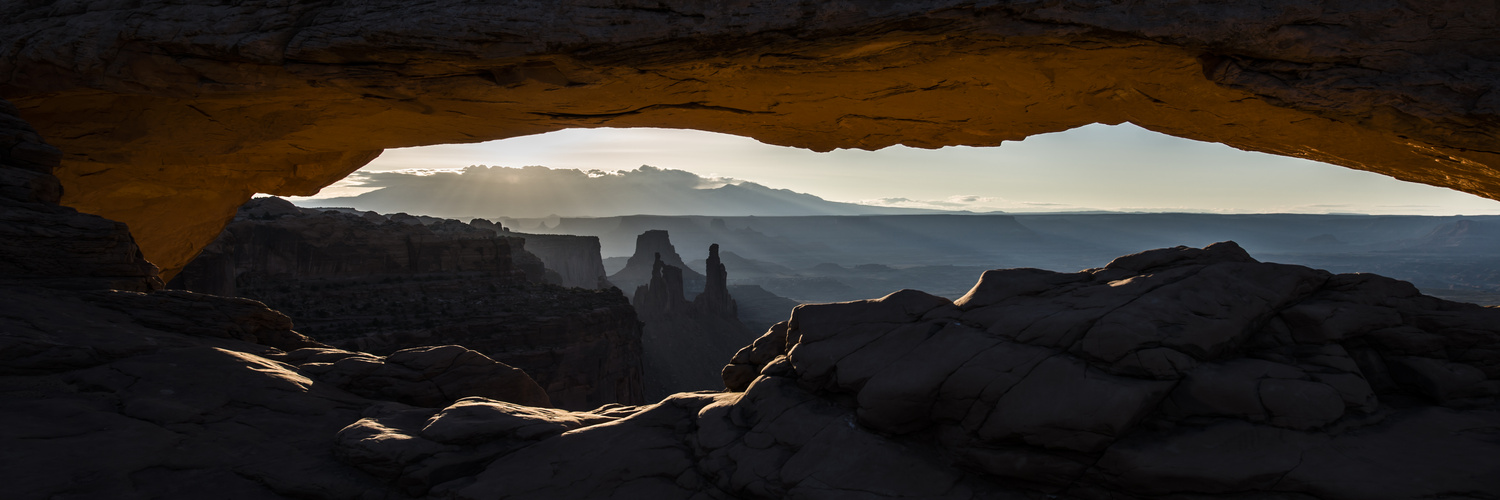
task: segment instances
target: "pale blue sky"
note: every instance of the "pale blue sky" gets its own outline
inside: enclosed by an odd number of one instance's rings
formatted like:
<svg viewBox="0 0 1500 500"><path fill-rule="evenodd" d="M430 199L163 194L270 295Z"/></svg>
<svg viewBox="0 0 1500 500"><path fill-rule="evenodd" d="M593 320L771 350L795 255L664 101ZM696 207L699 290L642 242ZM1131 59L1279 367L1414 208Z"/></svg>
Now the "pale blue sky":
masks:
<svg viewBox="0 0 1500 500"><path fill-rule="evenodd" d="M830 200L892 206L1020 212L1092 209L1134 211L1281 212L1308 213L1351 212L1379 214L1500 214L1500 202L1441 188L1403 182L1383 176L1300 159L1240 151L1220 144L1198 142L1157 134L1131 125L1109 126L1096 124L1060 133L1037 136L995 148L954 147L926 150L896 146L877 151L841 150L825 153L768 145L743 137L688 130L654 129L574 129L484 143L391 149L360 171L446 170L478 165L518 167L531 165L584 170L629 170L645 165L689 171L704 177L729 178L816 195ZM358 194L357 175L325 190L314 199Z"/></svg>

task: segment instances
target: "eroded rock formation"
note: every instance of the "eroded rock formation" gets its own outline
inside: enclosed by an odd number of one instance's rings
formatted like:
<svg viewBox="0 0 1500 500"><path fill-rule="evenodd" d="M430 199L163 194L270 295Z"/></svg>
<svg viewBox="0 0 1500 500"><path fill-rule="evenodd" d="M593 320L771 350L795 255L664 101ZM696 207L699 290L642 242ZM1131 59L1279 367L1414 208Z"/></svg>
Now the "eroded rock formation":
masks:
<svg viewBox="0 0 1500 500"><path fill-rule="evenodd" d="M506 236L524 238L526 250L537 256L544 264L548 270L555 271L558 276L558 284L565 286L592 289L605 289L614 286L606 278L607 273L603 266L600 250L600 240L595 236L549 235L508 232L503 232Z"/></svg>
<svg viewBox="0 0 1500 500"><path fill-rule="evenodd" d="M712 244L709 248L709 255L705 261L706 277L705 286L702 293L695 297L693 303L695 308L702 313L729 318L738 318L736 303L729 293L727 283L727 271L719 256L719 244Z"/></svg>
<svg viewBox="0 0 1500 500"><path fill-rule="evenodd" d="M0 99L0 242L0 283L53 288L97 289L102 288L141 291L162 288L157 267L144 259L125 224L58 206L64 189L53 173L62 156L61 152L45 142L29 124L17 116L17 110L8 102Z"/></svg>
<svg viewBox="0 0 1500 500"><path fill-rule="evenodd" d="M701 291L707 278L688 267L672 245L669 233L664 230L654 229L645 231L637 236L635 249L624 268L608 277L609 281L624 290L634 290L641 286L648 284L659 271L659 265L671 266L677 270L671 272L682 274L681 284L684 297Z"/></svg>
<svg viewBox="0 0 1500 500"><path fill-rule="evenodd" d="M365 211L301 209L275 197L248 201L225 231L173 281L173 285L196 291L256 299L291 316L301 332L329 344L356 351L395 356L396 351L424 346L460 344L505 364L522 369L544 389L551 404L570 409L590 409L606 403L642 403L641 327L626 297L616 290L577 289L538 283L543 277L543 262L525 250L522 239L456 221L397 214L389 218Z"/></svg>
<svg viewBox="0 0 1500 500"><path fill-rule="evenodd" d="M545 404L546 398L523 373L455 345L411 351L385 358L333 350L292 330L291 319L255 301L162 289L154 267L142 259L124 225L55 205L58 184L49 175L44 153L51 150L0 101L0 152L0 212L8 232L0 241L0 255L16 258L0 268L0 450L7 464L0 473L6 497L183 498L384 497L389 484L337 459L330 439L374 405L410 401L441 408L464 396L486 396Z"/></svg>
<svg viewBox="0 0 1500 500"><path fill-rule="evenodd" d="M721 370L717 360L725 359L753 338L753 334L738 318L734 301L727 290L727 273L719 261L717 244L710 246L709 273L705 290L689 301L684 297L683 269L665 262L660 252L653 253L653 264L649 282L637 288L631 303L643 322L642 341L645 393L648 401L658 401L674 393L718 389L721 384L717 375ZM662 244L671 249L665 231L652 231L660 234Z"/></svg>
<svg viewBox="0 0 1500 500"><path fill-rule="evenodd" d="M1230 243L1200 249L1163 249L1120 258L1103 268L1068 274L1026 269L988 271L968 295L957 301L905 290L878 300L797 307L790 318L735 355L722 373L730 392L681 394L645 407L608 406L585 412L532 408L479 396L537 397L512 371L458 346L398 352L384 358L327 349L291 330L288 318L251 301L175 291L58 290L0 282L0 451L13 458L0 473L8 494L19 497L264 497L387 498L402 495L447 498L766 498L856 496L955 498L1250 497L1384 499L1500 496L1500 442L1500 310L1424 297L1408 284L1371 275L1334 275L1297 266L1259 263ZM68 233L53 232L28 240L0 240L0 247L29 243L68 252ZM475 374L500 375L490 385Z"/></svg>
<svg viewBox="0 0 1500 500"><path fill-rule="evenodd" d="M1372 275L1335 275L1303 267L1256 262L1231 242L1200 249L1178 247L1121 257L1105 267L1068 274L1029 269L987 271L969 295L955 302L908 289L877 300L803 306L733 358L723 372L728 394L680 394L605 425L587 426L601 417L483 408L516 417L496 422L483 450L516 449L526 428L544 436L513 452L499 453L473 477L431 486L431 493L446 498L487 498L502 489L509 498L608 497L679 498L1266 498L1393 499L1500 494L1500 444L1490 437L1500 426L1500 310L1424 297L1408 284ZM429 469L435 461L405 452L441 446L429 433L449 410L424 409L401 425L384 416L369 417L352 428L377 428L389 439L414 443L379 455L409 472Z"/></svg>
<svg viewBox="0 0 1500 500"><path fill-rule="evenodd" d="M986 146L1092 123L1131 122L1162 133L1277 154L1303 157L1493 197L1499 196L1500 82L1500 10L1488 3L1277 0L1250 5L1228 0L1180 2L819 2L804 0L734 4L671 1L643 8L629 2L528 1L497 6L477 0L414 4L391 0L338 5L308 0L288 2L184 3L155 0L125 4L12 2L0 7L0 39L14 41L0 48L0 93L67 152L60 171L68 205L130 224L148 258L172 274L213 237L251 193L308 194L346 175L386 148L513 137L570 127L645 126L704 129L813 149L965 145Z"/></svg>

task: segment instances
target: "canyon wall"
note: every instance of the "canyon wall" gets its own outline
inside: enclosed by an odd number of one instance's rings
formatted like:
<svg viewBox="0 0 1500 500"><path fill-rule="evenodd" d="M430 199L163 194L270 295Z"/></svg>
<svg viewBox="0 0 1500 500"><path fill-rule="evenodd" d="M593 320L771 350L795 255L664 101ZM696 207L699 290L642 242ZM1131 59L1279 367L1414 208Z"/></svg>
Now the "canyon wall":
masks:
<svg viewBox="0 0 1500 500"><path fill-rule="evenodd" d="M53 173L63 154L42 140L36 130L18 116L15 106L0 99L0 242L0 283L49 288L110 289L145 291L162 288L157 266L146 261L125 224L57 205L65 190Z"/></svg>
<svg viewBox="0 0 1500 500"><path fill-rule="evenodd" d="M612 287L605 278L608 273L604 269L600 252L600 243L598 238L593 236L547 235L506 232L505 235L524 239L526 250L540 258L547 268L557 273L560 285L572 287L595 289Z"/></svg>
<svg viewBox="0 0 1500 500"><path fill-rule="evenodd" d="M750 3L660 2L647 9L630 2L529 1L496 5L480 0L412 4L394 0L341 4L314 1L186 2L148 1L127 3L8 3L1 5L0 48L0 94L66 152L56 173L67 188L64 204L129 224L144 253L170 277L216 234L253 192L305 196L346 175L387 148L515 137L571 127L662 127L702 129L822 151L838 148L985 146L1094 123L1134 123L1152 131L1251 150L1315 160L1500 198L1500 90L1500 8L1482 1L1395 2L1280 0L1250 4L1228 0L1085 2L910 2L786 0Z"/></svg>
<svg viewBox="0 0 1500 500"><path fill-rule="evenodd" d="M641 327L627 299L617 291L570 288L543 284L542 262L525 251L522 239L451 220L420 220L400 213L387 217L369 212L303 209L277 198L259 198L246 203L226 230L173 280L172 287L256 299L292 317L299 331L325 343L382 356L412 347L459 344L528 373L558 407L583 410L610 403L640 404L642 397Z"/></svg>
<svg viewBox="0 0 1500 500"><path fill-rule="evenodd" d="M372 407L445 406L467 396L548 406L547 394L522 371L455 345L401 350L386 357L331 349L294 331L289 317L251 300L163 289L155 268L141 256L124 224L56 205L61 186L50 173L59 154L18 117L10 103L0 99L0 257L0 380L0 448L11 458L0 475L7 495L19 498L84 497L186 498L353 497L390 490L386 483L337 458L328 438Z"/></svg>
<svg viewBox="0 0 1500 500"><path fill-rule="evenodd" d="M1333 274L1298 266L1257 262L1233 243L1144 251L1077 274L1020 269L986 271L968 295L955 302L908 289L877 300L797 307L790 318L735 354L721 372L727 392L679 394L647 407L609 405L585 412L538 408L548 396L518 370L458 345L405 349L381 356L329 348L291 330L291 319L254 301L171 290L144 293L106 289L121 280L154 289L149 265L134 274L104 274L90 255L135 255L97 242L130 241L117 225L49 203L46 165L20 165L0 155L0 213L31 237L0 240L0 247L33 246L28 262L77 262L41 280L22 267L0 268L0 408L0 449L19 458L0 470L7 493L20 497L447 498L735 498L862 497L1099 499L1135 497L1385 499L1499 496L1500 352L1500 310L1424 297L1407 283L1367 274Z"/></svg>

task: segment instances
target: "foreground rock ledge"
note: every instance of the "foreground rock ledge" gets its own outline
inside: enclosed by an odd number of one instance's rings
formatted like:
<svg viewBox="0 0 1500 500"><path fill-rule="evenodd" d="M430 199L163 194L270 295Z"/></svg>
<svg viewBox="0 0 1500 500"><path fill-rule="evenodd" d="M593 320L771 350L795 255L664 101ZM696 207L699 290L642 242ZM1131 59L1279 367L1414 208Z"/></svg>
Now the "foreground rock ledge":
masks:
<svg viewBox="0 0 1500 500"><path fill-rule="evenodd" d="M10 491L24 498L107 494L114 497L565 498L1294 498L1339 499L1488 498L1500 495L1500 310L1424 297L1407 283L1371 275L1334 275L1304 267L1256 262L1231 242L1198 249L1178 247L1121 257L1105 267L1069 274L1029 269L988 271L969 294L956 302L907 289L878 300L803 306L733 358L723 372L730 392L677 394L656 405L571 412L500 401L537 393L533 385L468 384L490 396L434 388L431 400L371 390L374 376L405 377L415 361L473 357L455 346L385 359L321 349L269 319L252 333L209 325L245 322L217 316L167 322L173 304L185 301L270 319L274 314L246 301L193 294L0 290L0 298L19 307L1 316L0 450L12 465L0 473Z"/></svg>
<svg viewBox="0 0 1500 500"><path fill-rule="evenodd" d="M964 145L986 146L1092 123L1132 122L1159 132L1252 150L1307 158L1500 198L1500 65L1500 12L1487 2L1235 1L1145 2L838 2L788 1L743 3L526 1L498 4L476 0L428 2L148 2L8 3L1 7L0 92L63 151L65 204L128 224L148 259L162 267L168 279L214 236L252 192L309 195L369 161L384 148L505 138L571 127L675 127L734 133L771 143L816 149Z"/></svg>

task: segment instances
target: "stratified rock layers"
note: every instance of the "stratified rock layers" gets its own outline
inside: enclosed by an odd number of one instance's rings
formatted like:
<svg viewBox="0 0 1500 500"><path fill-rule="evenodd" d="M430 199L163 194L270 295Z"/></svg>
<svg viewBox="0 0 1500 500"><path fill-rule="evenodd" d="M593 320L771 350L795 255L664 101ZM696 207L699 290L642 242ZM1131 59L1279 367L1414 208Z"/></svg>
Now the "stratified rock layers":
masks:
<svg viewBox="0 0 1500 500"><path fill-rule="evenodd" d="M82 289L106 288L141 291L162 288L157 267L146 261L125 224L57 205L64 190L53 172L62 157L61 152L44 142L32 127L17 116L16 110L8 101L0 100L0 243L0 284Z"/></svg>
<svg viewBox="0 0 1500 500"><path fill-rule="evenodd" d="M161 289L155 268L140 256L123 224L56 205L59 184L48 174L56 154L0 100L0 233L0 255L13 260L0 267L0 400L0 481L8 498L176 498L379 497L392 486L338 459L329 439L375 405L407 406L401 402L441 407L470 396L546 405L547 397L526 374L461 347L447 346L409 350L382 357L331 349L291 330L291 319L252 300Z"/></svg>
<svg viewBox="0 0 1500 500"><path fill-rule="evenodd" d="M557 407L585 410L609 403L638 404L644 402L642 387L641 327L626 297L616 290L581 289L536 283L543 276L541 262L526 252L520 237L497 236L493 230L445 219L425 224L401 213L388 218L374 214L301 209L277 198L259 198L246 203L226 230L175 279L173 285L201 292L240 296L258 300L291 316L301 332L334 346L382 355L423 346L458 344L528 373Z"/></svg>
<svg viewBox="0 0 1500 500"><path fill-rule="evenodd" d="M524 238L526 250L541 259L548 269L556 272L561 280L558 284L563 286L594 289L609 288L601 256L599 238L594 236L548 235L507 232L503 235Z"/></svg>
<svg viewBox="0 0 1500 500"><path fill-rule="evenodd" d="M681 278L677 283L681 297L701 291L707 278L688 267L671 243L668 230L652 229L643 232L637 236L635 249L624 268L608 277L609 281L624 290L635 290L639 287L649 284L661 271L661 265L674 267Z"/></svg>
<svg viewBox="0 0 1500 500"><path fill-rule="evenodd" d="M0 39L15 41L0 47L0 93L66 152L59 175L67 187L66 204L129 224L148 258L172 274L213 237L251 193L308 194L346 175L385 148L512 137L571 127L642 126L704 129L812 149L963 145L985 146L1093 123L1131 122L1159 132L1251 150L1302 157L1500 198L1500 90L1499 8L1487 3L1282 0L1249 4L1227 0L1176 2L816 2L808 0L746 3L660 2L647 9L628 2L528 1L497 6L477 0L414 4L392 0L346 4L306 1L185 4L155 0L125 4L89 3L64 7L15 1L0 7Z"/></svg>

